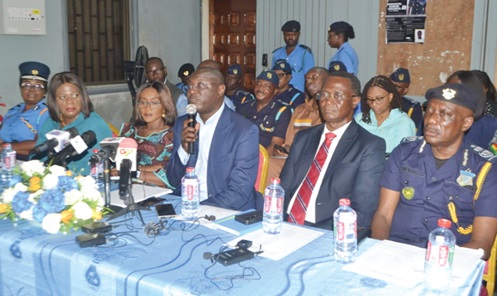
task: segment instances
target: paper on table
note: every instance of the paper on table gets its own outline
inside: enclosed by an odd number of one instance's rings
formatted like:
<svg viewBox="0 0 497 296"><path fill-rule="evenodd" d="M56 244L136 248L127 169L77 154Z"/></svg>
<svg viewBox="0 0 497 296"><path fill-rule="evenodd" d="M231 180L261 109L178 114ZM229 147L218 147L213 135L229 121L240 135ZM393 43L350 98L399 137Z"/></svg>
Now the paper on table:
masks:
<svg viewBox="0 0 497 296"><path fill-rule="evenodd" d="M317 231L302 227L286 223L283 223L281 234L275 235L265 234L262 229L246 234L231 241L226 245L231 246L236 246L237 242L243 239L252 241L252 247L249 249L254 252L259 251L261 245L263 253L262 252L259 256L265 257L274 260L279 260L308 244L323 234L323 232Z"/></svg>
<svg viewBox="0 0 497 296"><path fill-rule="evenodd" d="M357 258L355 262L344 266L343 269L370 277L394 283L401 286L412 288L423 281L424 273L424 261L426 249L396 242L385 240L378 243ZM480 257L484 254L482 250L478 250L463 248L456 246L454 257L451 287L458 287L463 285L480 261Z"/></svg>
<svg viewBox="0 0 497 296"><path fill-rule="evenodd" d="M133 184L132 188L132 192L133 196L135 202L139 202L150 197L159 197L168 194L172 192L172 190L159 187L137 184ZM121 200L119 196L119 192L119 190L111 191L111 204L125 207L124 200Z"/></svg>

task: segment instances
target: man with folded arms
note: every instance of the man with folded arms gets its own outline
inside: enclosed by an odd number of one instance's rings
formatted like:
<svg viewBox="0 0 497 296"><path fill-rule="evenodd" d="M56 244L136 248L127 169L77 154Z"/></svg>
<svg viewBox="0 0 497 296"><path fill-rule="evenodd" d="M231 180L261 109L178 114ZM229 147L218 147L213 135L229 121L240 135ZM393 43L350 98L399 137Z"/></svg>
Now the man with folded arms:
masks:
<svg viewBox="0 0 497 296"><path fill-rule="evenodd" d="M428 90L425 96L428 101L428 105L424 118L424 137L406 138L391 154L379 183L381 187L380 202L372 222L372 237L379 239L388 239L421 247L426 247L429 233L436 228L438 219L443 218L452 221L451 231L456 235L456 244L465 247L484 250L483 260L488 257L497 232L497 171L492 153L479 147L472 146L464 140L464 134L472 125L477 104L471 89L462 84L448 84Z"/></svg>
<svg viewBox="0 0 497 296"><path fill-rule="evenodd" d="M354 109L359 102L361 89L359 80L352 74L344 72L332 73L317 96L321 113L324 123L302 131L295 136L289 156L280 175L282 187L285 191L284 213L288 221L299 224L303 224L321 228L332 229L333 225L333 213L338 207L339 198L349 198L353 209L357 212L357 227L368 228L378 203L379 191L378 181L384 166L385 143L383 139L371 134L357 124L353 119Z"/></svg>

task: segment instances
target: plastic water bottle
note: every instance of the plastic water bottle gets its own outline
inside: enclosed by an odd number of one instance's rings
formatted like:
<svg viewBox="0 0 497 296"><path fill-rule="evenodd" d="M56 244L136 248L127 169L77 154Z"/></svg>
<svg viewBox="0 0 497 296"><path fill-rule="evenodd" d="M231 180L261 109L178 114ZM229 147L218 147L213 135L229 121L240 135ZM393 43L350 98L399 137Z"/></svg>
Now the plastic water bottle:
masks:
<svg viewBox="0 0 497 296"><path fill-rule="evenodd" d="M3 149L1 154L2 168L0 178L0 182L1 180L2 187L8 187L8 185L12 177L12 171L15 166L16 162L16 151L12 149L11 144L9 143L4 143L3 145Z"/></svg>
<svg viewBox="0 0 497 296"><path fill-rule="evenodd" d="M182 213L183 217L187 220L195 220L198 216L200 206L199 205L200 200L199 193L199 181L196 175L193 167L188 167L186 170L186 175L182 179L182 188L181 192L182 198Z"/></svg>
<svg viewBox="0 0 497 296"><path fill-rule="evenodd" d="M90 162L90 176L94 179L99 191L102 192L104 191L103 173L104 167L103 159L99 158L99 162ZM93 154L96 154L100 151L97 149L93 149Z"/></svg>
<svg viewBox="0 0 497 296"><path fill-rule="evenodd" d="M439 227L433 230L429 235L429 241L427 247L425 261L425 282L428 288L436 290L443 290L448 287L450 282L456 239L455 235L450 231L451 221L446 219L438 219L438 225Z"/></svg>
<svg viewBox="0 0 497 296"><path fill-rule="evenodd" d="M265 189L264 198L263 223L263 231L268 234L279 234L282 228L283 210L284 195L285 195L283 188L280 185L280 178L271 178L271 184Z"/></svg>
<svg viewBox="0 0 497 296"><path fill-rule="evenodd" d="M343 198L339 200L339 208L335 211L333 216L334 222L334 256L336 261L343 263L350 263L355 261L357 250L357 216L355 211L350 206L350 200L347 198Z"/></svg>

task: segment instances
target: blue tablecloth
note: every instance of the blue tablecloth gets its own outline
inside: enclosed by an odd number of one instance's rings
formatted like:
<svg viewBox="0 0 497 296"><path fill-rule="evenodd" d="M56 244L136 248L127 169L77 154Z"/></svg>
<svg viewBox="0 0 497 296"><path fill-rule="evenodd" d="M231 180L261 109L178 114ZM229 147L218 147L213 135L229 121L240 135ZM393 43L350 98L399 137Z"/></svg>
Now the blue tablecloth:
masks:
<svg viewBox="0 0 497 296"><path fill-rule="evenodd" d="M332 259L332 232L328 231L310 244L279 261L274 261L260 257L227 267L218 263L212 266L210 260L204 259L204 252L218 253L223 244L235 238L233 235L196 224L192 225L182 222L168 223L155 239L146 236L137 218L127 215L113 221L115 227L108 243L97 247L81 248L75 243L75 237L81 233L48 235L39 227L28 222L20 222L16 227L8 220L0 221L0 295L285 295L392 295L409 294L408 289L383 281L340 270L343 266ZM450 291L448 295L478 295L483 267L483 261L474 272L474 278L468 279L466 286L460 290ZM375 240L367 239L359 246L359 255L375 244ZM143 212L145 222L158 221L155 211Z"/></svg>

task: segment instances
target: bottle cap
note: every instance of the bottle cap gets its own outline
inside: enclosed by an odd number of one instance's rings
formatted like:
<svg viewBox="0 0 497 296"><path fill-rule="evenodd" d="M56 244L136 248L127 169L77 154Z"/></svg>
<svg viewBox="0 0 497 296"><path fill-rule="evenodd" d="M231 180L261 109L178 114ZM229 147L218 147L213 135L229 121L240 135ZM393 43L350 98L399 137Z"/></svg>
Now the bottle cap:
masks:
<svg viewBox="0 0 497 296"><path fill-rule="evenodd" d="M190 173L194 172L194 167L187 167L186 169L186 173Z"/></svg>
<svg viewBox="0 0 497 296"><path fill-rule="evenodd" d="M440 227L447 228L447 229L451 227L451 221L446 219L439 219L438 222L438 226Z"/></svg>
<svg viewBox="0 0 497 296"><path fill-rule="evenodd" d="M347 198L343 198L339 200L339 206L350 206L350 200Z"/></svg>
<svg viewBox="0 0 497 296"><path fill-rule="evenodd" d="M96 148L92 150L93 153L97 153L100 151Z"/></svg>
<svg viewBox="0 0 497 296"><path fill-rule="evenodd" d="M271 179L271 183L281 184L280 183L280 179L278 178L272 177Z"/></svg>

